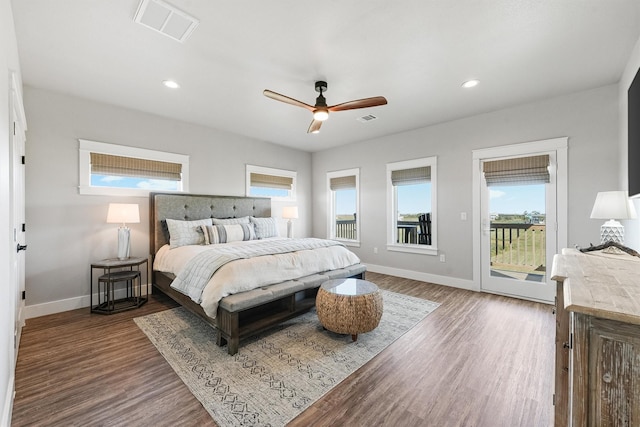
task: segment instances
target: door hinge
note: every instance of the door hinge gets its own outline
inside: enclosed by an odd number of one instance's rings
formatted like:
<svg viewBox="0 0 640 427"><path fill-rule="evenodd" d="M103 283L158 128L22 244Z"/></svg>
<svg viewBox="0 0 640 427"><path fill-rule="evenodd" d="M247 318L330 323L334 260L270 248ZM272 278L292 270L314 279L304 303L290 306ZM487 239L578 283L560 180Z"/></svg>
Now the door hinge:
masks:
<svg viewBox="0 0 640 427"><path fill-rule="evenodd" d="M21 161L24 166L26 163L26 159L24 155L21 157Z"/></svg>
<svg viewBox="0 0 640 427"><path fill-rule="evenodd" d="M552 397L552 403L554 407L556 404L556 397L555 392Z"/></svg>
<svg viewBox="0 0 640 427"><path fill-rule="evenodd" d="M21 228L22 232L26 232L26 223L22 223L22 224Z"/></svg>
<svg viewBox="0 0 640 427"><path fill-rule="evenodd" d="M23 290L22 293L22 300L25 300L26 298L26 291Z"/></svg>
<svg viewBox="0 0 640 427"><path fill-rule="evenodd" d="M16 123L14 120L13 125L13 134L15 137L16 133Z"/></svg>

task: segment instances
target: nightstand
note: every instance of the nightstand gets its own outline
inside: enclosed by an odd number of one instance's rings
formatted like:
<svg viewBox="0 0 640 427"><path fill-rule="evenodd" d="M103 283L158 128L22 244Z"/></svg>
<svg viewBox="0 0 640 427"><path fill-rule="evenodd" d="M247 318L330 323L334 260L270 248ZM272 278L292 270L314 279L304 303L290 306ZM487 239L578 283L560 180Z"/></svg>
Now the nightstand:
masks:
<svg viewBox="0 0 640 427"><path fill-rule="evenodd" d="M90 308L91 312L106 314L110 314L142 306L148 299L148 293L147 286L145 286L143 295L142 276L140 267L144 264L148 271L148 259L132 257L124 260L115 258L102 260L91 264L90 293ZM97 277L97 305L94 305L94 269L102 269L102 274ZM123 283L124 287L117 289L117 283Z"/></svg>

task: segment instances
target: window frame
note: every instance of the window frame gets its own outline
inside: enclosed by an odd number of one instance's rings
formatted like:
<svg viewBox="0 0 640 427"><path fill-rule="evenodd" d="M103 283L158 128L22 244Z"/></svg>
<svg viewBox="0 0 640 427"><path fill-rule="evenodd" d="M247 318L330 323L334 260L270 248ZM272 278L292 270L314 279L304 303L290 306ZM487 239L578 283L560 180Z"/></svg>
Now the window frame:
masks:
<svg viewBox="0 0 640 427"><path fill-rule="evenodd" d="M333 240L339 241L343 243L347 246L360 247L361 234L360 223L360 168L354 168L350 169L336 171L327 172L326 177L327 199L327 204L328 208L327 213L327 238ZM331 179L349 176L355 176L356 204L355 210L356 218L356 239L344 239L336 237L336 215L335 211L336 207L336 195L334 190L331 190Z"/></svg>
<svg viewBox="0 0 640 427"><path fill-rule="evenodd" d="M185 193L189 191L189 164L190 156L181 154L160 151L81 139L79 139L79 194L86 195L122 196L143 197L148 196L150 192L159 191L151 189L107 187L97 187L91 185L91 153L98 153L119 156L177 163L182 165L181 183L183 187L179 190L161 190L165 192Z"/></svg>
<svg viewBox="0 0 640 427"><path fill-rule="evenodd" d="M428 157L389 163L386 164L387 175L387 250L391 251L413 253L436 256L438 254L437 243L437 156ZM431 236L431 245L425 245L406 243L398 243L397 220L397 193L396 186L393 185L391 177L393 171L398 170L410 169L419 167L430 167L431 197L431 219L432 223Z"/></svg>
<svg viewBox="0 0 640 427"><path fill-rule="evenodd" d="M245 195L248 197L268 197L274 201L296 201L297 197L297 172L295 171L259 166L246 164L245 187ZM292 186L288 196L282 197L275 196L275 197L256 195L251 194L251 173L270 175L280 177L292 178Z"/></svg>

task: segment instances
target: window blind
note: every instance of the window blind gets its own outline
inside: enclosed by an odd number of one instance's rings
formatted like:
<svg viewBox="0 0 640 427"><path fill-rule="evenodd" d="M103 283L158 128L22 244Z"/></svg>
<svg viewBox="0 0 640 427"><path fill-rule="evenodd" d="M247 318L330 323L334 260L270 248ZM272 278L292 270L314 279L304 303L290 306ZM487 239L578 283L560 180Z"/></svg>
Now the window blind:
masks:
<svg viewBox="0 0 640 427"><path fill-rule="evenodd" d="M275 188L280 189L292 190L293 182L293 178L289 177L272 175L256 173L250 173L250 186L255 187Z"/></svg>
<svg viewBox="0 0 640 427"><path fill-rule="evenodd" d="M335 177L330 179L330 189L333 191L344 189L356 189L356 178L355 174L350 176Z"/></svg>
<svg viewBox="0 0 640 427"><path fill-rule="evenodd" d="M391 171L391 180L393 185L395 186L416 184L430 182L431 178L431 169L430 165L425 167L420 167L408 169L396 170Z"/></svg>
<svg viewBox="0 0 640 427"><path fill-rule="evenodd" d="M483 171L487 186L504 185L537 184L550 182L550 175L548 170L549 162L549 155L541 155L537 156L522 157L492 161L487 161L483 162Z"/></svg>
<svg viewBox="0 0 640 427"><path fill-rule="evenodd" d="M95 174L132 177L169 180L176 181L181 181L182 165L177 163L158 161L145 159L110 155L90 152L91 162L91 173Z"/></svg>

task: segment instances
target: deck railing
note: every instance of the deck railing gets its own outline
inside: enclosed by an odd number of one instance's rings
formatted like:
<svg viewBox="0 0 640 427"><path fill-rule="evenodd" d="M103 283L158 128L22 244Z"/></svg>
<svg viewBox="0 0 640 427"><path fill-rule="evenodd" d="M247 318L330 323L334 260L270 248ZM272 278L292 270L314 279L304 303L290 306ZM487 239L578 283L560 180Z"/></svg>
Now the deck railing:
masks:
<svg viewBox="0 0 640 427"><path fill-rule="evenodd" d="M357 240L356 220L336 220L336 238L339 239L353 240Z"/></svg>
<svg viewBox="0 0 640 427"><path fill-rule="evenodd" d="M401 243L418 244L418 238L419 222L415 221L403 221L399 220L397 223L397 243Z"/></svg>
<svg viewBox="0 0 640 427"><path fill-rule="evenodd" d="M416 244L418 241L418 237L419 223L416 221L397 221L398 230L397 239L397 243L405 243ZM356 220L336 220L336 239L357 240Z"/></svg>
<svg viewBox="0 0 640 427"><path fill-rule="evenodd" d="M491 261L492 265L512 266L517 267L544 268L546 261L546 245L545 224L504 223L491 223ZM418 239L419 222L415 221L397 221L397 243L417 244ZM356 220L336 220L336 239L357 240Z"/></svg>
<svg viewBox="0 0 640 427"><path fill-rule="evenodd" d="M544 269L546 262L546 226L542 224L504 223L491 223L490 229L491 235L491 261L492 265L498 265L518 267L529 267L532 269Z"/></svg>

